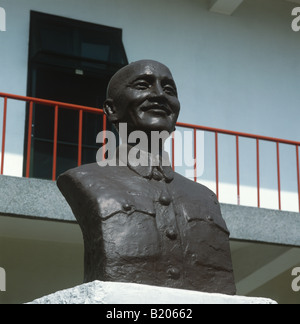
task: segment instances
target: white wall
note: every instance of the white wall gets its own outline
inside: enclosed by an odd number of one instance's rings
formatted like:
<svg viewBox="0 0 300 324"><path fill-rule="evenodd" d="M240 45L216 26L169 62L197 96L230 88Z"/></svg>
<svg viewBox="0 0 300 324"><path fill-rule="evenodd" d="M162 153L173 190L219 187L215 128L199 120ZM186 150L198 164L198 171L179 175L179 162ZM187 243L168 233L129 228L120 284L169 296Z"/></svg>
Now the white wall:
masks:
<svg viewBox="0 0 300 324"><path fill-rule="evenodd" d="M7 32L0 32L0 92L5 92L26 95L27 70L30 10L34 10L95 23L122 28L125 47L130 62L144 58L156 59L168 65L172 71L177 82L182 106L180 121L185 122L300 141L299 122L299 111L300 93L298 88L300 71L299 57L300 51L300 33L293 32L291 28L292 17L291 12L296 5L282 0L245 0L232 17L208 12L208 1L200 0L9 0L0 0L0 6L6 10ZM21 175L25 116L23 106L11 103L9 109L6 152L12 155L18 166L12 164L11 159L6 159L5 170L7 174ZM235 181L235 167L234 145L221 136L220 141L220 177L222 182L232 185ZM241 180L243 185L256 186L255 159L253 145L248 143L241 151ZM276 189L277 183L274 147L269 146L262 153L262 186L269 189ZM281 161L283 190L290 192L297 190L295 171L295 153L282 148L283 156ZM210 149L213 139L207 134L205 142L205 164L204 175L198 180L207 181L214 181L214 149Z"/></svg>

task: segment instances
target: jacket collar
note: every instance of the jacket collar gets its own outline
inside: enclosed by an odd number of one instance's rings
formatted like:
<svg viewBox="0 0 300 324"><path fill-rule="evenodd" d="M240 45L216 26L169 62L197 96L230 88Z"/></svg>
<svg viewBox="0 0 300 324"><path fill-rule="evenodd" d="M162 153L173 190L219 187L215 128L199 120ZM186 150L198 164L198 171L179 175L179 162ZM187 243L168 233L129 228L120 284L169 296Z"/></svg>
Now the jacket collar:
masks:
<svg viewBox="0 0 300 324"><path fill-rule="evenodd" d="M156 178L160 176L168 183L172 182L174 178L174 172L170 165L170 161L168 153L164 151L163 153L163 157L153 155L148 152L139 149L131 146L127 144L119 146L116 153L121 166L127 166L133 171L144 178L149 179Z"/></svg>

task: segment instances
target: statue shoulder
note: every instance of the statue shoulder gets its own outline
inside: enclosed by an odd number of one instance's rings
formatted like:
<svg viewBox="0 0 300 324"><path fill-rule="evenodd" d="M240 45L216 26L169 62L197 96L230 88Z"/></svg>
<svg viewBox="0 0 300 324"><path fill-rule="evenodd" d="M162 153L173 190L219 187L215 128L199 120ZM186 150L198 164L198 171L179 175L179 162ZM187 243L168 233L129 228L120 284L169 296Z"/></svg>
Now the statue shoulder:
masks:
<svg viewBox="0 0 300 324"><path fill-rule="evenodd" d="M91 187L95 183L103 182L103 183L107 182L107 178L112 178L112 174L114 174L118 171L114 168L108 167L101 167L96 163L91 164L87 164L67 171L59 176L57 180L57 184L60 190L64 190L65 187L69 187L70 185L75 186L79 188Z"/></svg>
<svg viewBox="0 0 300 324"><path fill-rule="evenodd" d="M96 199L100 189L108 189L114 180L113 174L119 173L116 168L105 167L101 167L96 163L81 166L67 171L59 176L57 180L57 185L59 189L73 210L77 210L83 208L83 204L88 204L92 201ZM115 178L117 179L117 175Z"/></svg>
<svg viewBox="0 0 300 324"><path fill-rule="evenodd" d="M212 201L213 201L215 205L217 201L218 204L218 200L216 194L211 190L207 187L200 183L193 180L191 180L177 173L175 173L176 184L180 183L180 189L189 196L198 197L202 197L207 200Z"/></svg>

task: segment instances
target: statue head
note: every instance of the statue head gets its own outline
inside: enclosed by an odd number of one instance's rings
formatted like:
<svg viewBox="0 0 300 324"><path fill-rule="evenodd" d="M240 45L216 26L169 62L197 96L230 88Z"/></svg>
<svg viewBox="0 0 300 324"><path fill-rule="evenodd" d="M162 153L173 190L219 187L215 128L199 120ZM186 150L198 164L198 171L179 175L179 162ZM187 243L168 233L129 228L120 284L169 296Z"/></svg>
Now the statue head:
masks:
<svg viewBox="0 0 300 324"><path fill-rule="evenodd" d="M175 130L175 126L179 115L180 107L180 103L178 99L177 88L170 70L164 65L158 62L150 60L142 60L130 64L118 71L112 78L108 86L107 94L107 98L104 104L104 110L110 122L118 128L118 124L126 122L129 133L138 130L149 134L153 131L167 131L171 133Z"/></svg>

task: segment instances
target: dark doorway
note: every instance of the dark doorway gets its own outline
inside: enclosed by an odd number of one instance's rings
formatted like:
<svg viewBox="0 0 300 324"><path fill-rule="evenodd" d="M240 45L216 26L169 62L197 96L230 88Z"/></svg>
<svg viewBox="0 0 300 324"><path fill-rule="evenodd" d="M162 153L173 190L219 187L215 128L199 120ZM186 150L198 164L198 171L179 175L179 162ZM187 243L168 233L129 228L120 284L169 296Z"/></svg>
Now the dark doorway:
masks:
<svg viewBox="0 0 300 324"><path fill-rule="evenodd" d="M28 96L92 107L101 108L106 96L106 89L111 76L120 68L128 63L122 40L122 31L119 29L77 21L55 16L32 12L31 17L28 85ZM54 108L35 104L33 116L30 173L31 177L47 179L52 179L53 147L54 121ZM57 159L57 176L67 170L77 166L78 146L78 133L79 113L75 111L59 108ZM82 164L96 162L96 153L99 148L96 144L96 136L103 128L103 117L99 115L83 113Z"/></svg>

